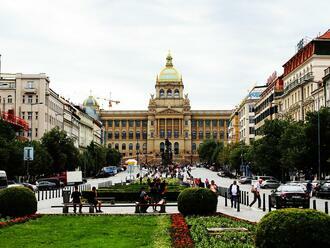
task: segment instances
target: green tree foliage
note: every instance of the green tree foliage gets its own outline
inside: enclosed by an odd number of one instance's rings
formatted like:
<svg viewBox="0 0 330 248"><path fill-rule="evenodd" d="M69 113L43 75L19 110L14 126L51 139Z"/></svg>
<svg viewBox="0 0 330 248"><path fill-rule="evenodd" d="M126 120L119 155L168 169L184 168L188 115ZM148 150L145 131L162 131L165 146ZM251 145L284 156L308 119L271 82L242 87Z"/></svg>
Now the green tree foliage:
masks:
<svg viewBox="0 0 330 248"><path fill-rule="evenodd" d="M46 149L52 159L51 168L53 172L59 172L69 170L74 170L77 166L78 156L79 152L77 148L74 146L74 142L71 138L67 136L66 132L61 130L57 127L46 133L44 135L41 140L42 140L42 144Z"/></svg>
<svg viewBox="0 0 330 248"><path fill-rule="evenodd" d="M106 158L106 162L107 166L119 166L121 161L122 156L120 152L117 150L113 148L108 148L107 151Z"/></svg>
<svg viewBox="0 0 330 248"><path fill-rule="evenodd" d="M200 146L199 145L198 152L200 160L208 163L209 164L214 164L212 163L218 164L218 158L220 153L223 149L223 143L218 142L212 139L204 141Z"/></svg>
<svg viewBox="0 0 330 248"><path fill-rule="evenodd" d="M248 146L242 143L236 143L238 144L231 145L230 148L229 160L230 168L231 170L235 170L237 175L240 169L240 166L243 162L243 164L247 164L248 163L247 156L248 150Z"/></svg>

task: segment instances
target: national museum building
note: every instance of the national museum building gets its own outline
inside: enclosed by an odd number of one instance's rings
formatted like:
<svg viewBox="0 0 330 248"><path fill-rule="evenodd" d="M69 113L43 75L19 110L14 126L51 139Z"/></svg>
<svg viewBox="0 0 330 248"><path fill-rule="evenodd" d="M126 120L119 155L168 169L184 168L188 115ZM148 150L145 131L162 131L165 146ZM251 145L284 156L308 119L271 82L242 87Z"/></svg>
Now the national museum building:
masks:
<svg viewBox="0 0 330 248"><path fill-rule="evenodd" d="M152 94L149 101L148 110L125 110L121 111L109 110L99 110L99 116L104 126L104 144L120 151L124 158L137 158L140 163L160 163L161 159L161 155L165 148L165 139L168 138L171 144L173 156L173 161L190 163L198 159L197 149L204 140L213 138L221 142L227 143L228 135L227 128L232 110L191 110L190 101L187 94L184 94L184 87L181 75L173 65L171 56L169 53L166 59L166 66L162 69L157 77L155 86L156 92ZM90 97L90 102L94 107L98 108L97 102Z"/></svg>

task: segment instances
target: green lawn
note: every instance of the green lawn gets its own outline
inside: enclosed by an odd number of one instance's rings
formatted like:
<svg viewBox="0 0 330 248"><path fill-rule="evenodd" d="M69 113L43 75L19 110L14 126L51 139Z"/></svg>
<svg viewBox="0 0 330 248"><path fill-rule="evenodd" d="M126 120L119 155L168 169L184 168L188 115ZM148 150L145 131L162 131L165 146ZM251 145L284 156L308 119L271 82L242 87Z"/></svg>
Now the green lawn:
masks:
<svg viewBox="0 0 330 248"><path fill-rule="evenodd" d="M252 224L245 222L236 221L226 217L220 216L200 217L194 216L192 217L186 217L186 221L188 225L191 225L190 232L191 236L194 241L196 248L208 248L212 247L223 248L250 248L254 247L254 243L255 231L256 226ZM213 236L209 235L206 228L210 228L212 227L243 227L247 228L250 232L227 232L220 235Z"/></svg>
<svg viewBox="0 0 330 248"><path fill-rule="evenodd" d="M28 222L23 224L19 224L0 229L0 248L11 247L91 247L167 247L171 247L171 243L169 231L170 225L170 220L169 216L93 216L45 216Z"/></svg>

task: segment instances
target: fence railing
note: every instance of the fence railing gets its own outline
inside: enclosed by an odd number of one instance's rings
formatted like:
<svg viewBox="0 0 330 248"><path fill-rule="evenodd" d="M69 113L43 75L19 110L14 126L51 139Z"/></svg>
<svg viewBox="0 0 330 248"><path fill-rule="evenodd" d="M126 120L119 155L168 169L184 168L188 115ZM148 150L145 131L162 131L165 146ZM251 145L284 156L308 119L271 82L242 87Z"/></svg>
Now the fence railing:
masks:
<svg viewBox="0 0 330 248"><path fill-rule="evenodd" d="M111 187L113 184L111 180L110 181L102 182L103 183L98 183L98 188L104 188Z"/></svg>

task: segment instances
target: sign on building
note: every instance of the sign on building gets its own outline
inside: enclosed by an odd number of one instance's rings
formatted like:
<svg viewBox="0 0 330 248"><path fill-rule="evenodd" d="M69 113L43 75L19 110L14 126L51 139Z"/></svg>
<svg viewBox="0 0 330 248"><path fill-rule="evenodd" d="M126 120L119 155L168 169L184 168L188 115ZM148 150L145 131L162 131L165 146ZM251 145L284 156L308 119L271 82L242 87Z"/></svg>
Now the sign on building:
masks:
<svg viewBox="0 0 330 248"><path fill-rule="evenodd" d="M24 147L24 161L32 161L34 158L34 148L32 147Z"/></svg>

